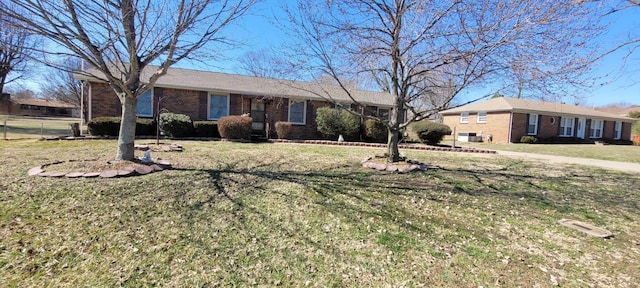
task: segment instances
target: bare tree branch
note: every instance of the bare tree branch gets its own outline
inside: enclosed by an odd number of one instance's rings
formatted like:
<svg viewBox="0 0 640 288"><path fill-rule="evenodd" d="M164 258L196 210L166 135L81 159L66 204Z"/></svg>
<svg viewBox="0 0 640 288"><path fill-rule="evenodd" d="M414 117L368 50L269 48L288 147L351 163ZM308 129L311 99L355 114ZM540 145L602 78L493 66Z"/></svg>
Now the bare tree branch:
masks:
<svg viewBox="0 0 640 288"><path fill-rule="evenodd" d="M305 66L316 73L331 75L340 86L342 79L371 79L365 82L377 84L376 90L388 92L394 106L390 120L386 122L389 132L389 160L396 161L399 156L397 145L400 131L413 121L424 119L451 105L457 96L474 88L488 85L495 86L499 89L519 83L524 90L547 86L533 83L580 85L588 85L589 81L580 78L591 66L593 54L585 41L603 29L592 20L596 14L594 9L570 1L538 0L512 1L498 0L465 1L377 0L344 0L340 1L303 1L286 8L292 36L296 43L288 46L294 47L299 56L293 60L306 59ZM350 95L348 87L342 84L344 92ZM519 77L512 77L516 67ZM410 112L405 118L405 110Z"/></svg>
<svg viewBox="0 0 640 288"><path fill-rule="evenodd" d="M197 52L207 45L221 45L229 43L222 31L246 12L258 0L204 0L154 1L114 0L106 1L64 0L60 1L46 0L13 0L11 6L2 2L0 6L20 28L48 39L51 43L38 51L54 57L77 57L89 65L92 69L82 71L86 76L104 80L118 96L122 105L122 118L116 159L132 160L134 156L133 142L135 134L135 125L137 96L151 88L159 78L166 74L169 67L185 59L198 56ZM142 78L144 69L155 69L147 78ZM53 61L45 58L40 60L52 66L59 66ZM50 49L56 46L61 48Z"/></svg>

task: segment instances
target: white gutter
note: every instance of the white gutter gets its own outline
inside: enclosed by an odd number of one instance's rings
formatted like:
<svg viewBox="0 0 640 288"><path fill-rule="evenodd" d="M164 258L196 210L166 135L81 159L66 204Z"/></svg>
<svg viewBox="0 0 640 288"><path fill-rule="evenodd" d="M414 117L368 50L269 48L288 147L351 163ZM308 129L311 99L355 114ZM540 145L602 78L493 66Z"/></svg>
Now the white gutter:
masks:
<svg viewBox="0 0 640 288"><path fill-rule="evenodd" d="M512 143L512 128L513 112L510 112L509 124L508 135L508 143Z"/></svg>
<svg viewBox="0 0 640 288"><path fill-rule="evenodd" d="M88 82L88 102L88 119L89 121L92 120L92 87L91 82Z"/></svg>

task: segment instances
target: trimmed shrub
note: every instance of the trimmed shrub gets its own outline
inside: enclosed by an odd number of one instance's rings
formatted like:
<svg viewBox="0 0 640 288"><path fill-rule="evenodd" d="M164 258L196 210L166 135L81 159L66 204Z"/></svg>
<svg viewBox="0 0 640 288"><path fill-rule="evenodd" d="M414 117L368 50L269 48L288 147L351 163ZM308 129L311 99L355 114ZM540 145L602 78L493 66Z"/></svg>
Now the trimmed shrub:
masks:
<svg viewBox="0 0 640 288"><path fill-rule="evenodd" d="M538 138L534 136L522 136L520 139L520 143L533 144L539 143L538 142Z"/></svg>
<svg viewBox="0 0 640 288"><path fill-rule="evenodd" d="M90 135L99 136L116 136L119 134L120 124L120 117L98 117L91 120L87 123L88 131Z"/></svg>
<svg viewBox="0 0 640 288"><path fill-rule="evenodd" d="M172 138L177 137L186 137L194 135L193 130L194 132L193 123L188 115L171 113L161 113L159 119L159 123L158 123L160 131L165 135Z"/></svg>
<svg viewBox="0 0 640 288"><path fill-rule="evenodd" d="M195 134L197 137L220 138L220 135L218 131L218 125L216 121L194 121L193 123L195 130Z"/></svg>
<svg viewBox="0 0 640 288"><path fill-rule="evenodd" d="M452 132L449 126L439 123L428 121L415 122L412 126L413 131L416 133L419 139L422 143L429 144L436 144L440 142L446 135L450 135Z"/></svg>
<svg viewBox="0 0 640 288"><path fill-rule="evenodd" d="M342 135L348 140L358 140L361 128L361 120L359 116L352 113L346 110L340 110L340 122L342 129Z"/></svg>
<svg viewBox="0 0 640 288"><path fill-rule="evenodd" d="M317 109L316 114L316 126L318 131L326 138L335 140L340 135L348 139L352 139L357 138L360 128L360 118L356 115L344 110L335 109L330 107L322 107Z"/></svg>
<svg viewBox="0 0 640 288"><path fill-rule="evenodd" d="M381 121L374 119L367 119L363 124L363 129L365 140L381 143L387 142L388 136L388 130L386 126Z"/></svg>
<svg viewBox="0 0 640 288"><path fill-rule="evenodd" d="M226 116L218 119L218 130L221 137L227 139L245 139L250 140L251 134L252 118L244 116Z"/></svg>
<svg viewBox="0 0 640 288"><path fill-rule="evenodd" d="M97 117L88 122L87 124L90 135L99 136L118 136L120 127L121 117ZM141 135L148 136L152 136L156 134L156 123L153 119L143 118L138 118L136 121L136 128L135 135L139 136Z"/></svg>
<svg viewBox="0 0 640 288"><path fill-rule="evenodd" d="M135 134L137 135L152 136L156 135L157 131L156 130L156 125L157 125L155 120L147 118L138 118L136 122L136 130Z"/></svg>
<svg viewBox="0 0 640 288"><path fill-rule="evenodd" d="M275 123L275 127L278 139L288 139L289 137L292 125L290 122L279 121Z"/></svg>

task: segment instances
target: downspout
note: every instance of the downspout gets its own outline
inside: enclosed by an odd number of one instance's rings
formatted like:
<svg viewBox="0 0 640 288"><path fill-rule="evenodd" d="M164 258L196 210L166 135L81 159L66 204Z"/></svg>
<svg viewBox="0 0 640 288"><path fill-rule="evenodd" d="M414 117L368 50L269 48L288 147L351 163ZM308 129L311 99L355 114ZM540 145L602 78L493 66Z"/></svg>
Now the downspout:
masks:
<svg viewBox="0 0 640 288"><path fill-rule="evenodd" d="M88 82L88 86L87 84L88 90L88 120L89 122L92 118L92 87L91 82Z"/></svg>
<svg viewBox="0 0 640 288"><path fill-rule="evenodd" d="M512 135L513 117L513 113L511 110L510 115L509 121L508 136L508 143L512 143Z"/></svg>

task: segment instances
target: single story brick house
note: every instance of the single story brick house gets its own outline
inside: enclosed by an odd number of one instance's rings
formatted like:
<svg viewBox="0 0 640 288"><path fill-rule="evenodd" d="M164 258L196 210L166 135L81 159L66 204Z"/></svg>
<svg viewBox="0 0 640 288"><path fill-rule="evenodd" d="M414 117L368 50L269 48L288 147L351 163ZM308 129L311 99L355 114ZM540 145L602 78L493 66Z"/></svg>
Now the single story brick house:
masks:
<svg viewBox="0 0 640 288"><path fill-rule="evenodd" d="M340 87L315 83L267 78L176 68L170 68L165 76L161 76L153 88L139 96L137 106L137 117L149 118L154 117L158 111L176 113L188 115L193 121L202 120L217 120L224 116L249 114L253 121L253 133L275 137L275 122L283 121L292 123L291 137L295 139L316 139L320 138L315 125L316 109L325 106L351 109L369 115L387 117L393 105L391 94L353 89L349 91L360 105L356 105ZM76 73L75 78L86 82L85 105L87 121L97 117L121 115L121 105L117 97L107 83L99 77L90 77ZM148 79L149 70L143 70L142 79ZM93 75L101 75L94 71Z"/></svg>
<svg viewBox="0 0 640 288"><path fill-rule="evenodd" d="M603 140L629 141L631 137L631 127L635 119L604 112L589 108L567 104L502 97L497 97L491 99L462 106L440 112L444 123L456 131L458 139L465 140L490 141L497 143L519 143L522 136L534 136L539 139L549 142L570 143L586 143Z"/></svg>
<svg viewBox="0 0 640 288"><path fill-rule="evenodd" d="M0 97L0 114L26 116L43 116L66 117L79 117L80 110L78 106L68 103L57 101L53 101L41 99L12 99L10 94L2 94Z"/></svg>

